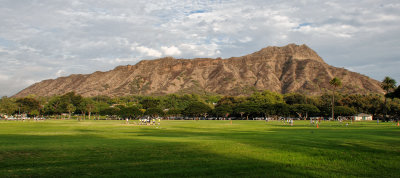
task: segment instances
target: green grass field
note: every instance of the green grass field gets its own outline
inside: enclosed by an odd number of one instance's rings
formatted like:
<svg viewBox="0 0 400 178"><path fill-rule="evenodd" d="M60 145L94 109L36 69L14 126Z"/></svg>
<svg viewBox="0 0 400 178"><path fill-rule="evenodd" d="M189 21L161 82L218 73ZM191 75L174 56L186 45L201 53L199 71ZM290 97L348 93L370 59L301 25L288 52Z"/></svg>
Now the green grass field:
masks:
<svg viewBox="0 0 400 178"><path fill-rule="evenodd" d="M346 126L337 122L322 122L319 129L310 125L309 121L295 121L295 126L289 126L277 121L233 121L232 125L227 121L162 121L161 129L154 126L139 126L132 124L127 125L124 121L85 121L79 122L75 120L49 120L40 122L28 121L0 121L0 177L69 177L73 176L98 177L118 177L122 176L139 177L400 177L400 128L393 123L359 122Z"/></svg>

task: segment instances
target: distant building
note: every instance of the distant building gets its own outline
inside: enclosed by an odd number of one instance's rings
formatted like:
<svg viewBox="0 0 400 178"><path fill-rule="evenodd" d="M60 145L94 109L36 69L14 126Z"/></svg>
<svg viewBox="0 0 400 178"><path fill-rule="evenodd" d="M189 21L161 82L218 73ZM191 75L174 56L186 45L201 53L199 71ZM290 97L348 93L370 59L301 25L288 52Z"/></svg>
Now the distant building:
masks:
<svg viewBox="0 0 400 178"><path fill-rule="evenodd" d="M361 113L359 114L354 116L354 120L359 121L372 120L372 115L363 113Z"/></svg>

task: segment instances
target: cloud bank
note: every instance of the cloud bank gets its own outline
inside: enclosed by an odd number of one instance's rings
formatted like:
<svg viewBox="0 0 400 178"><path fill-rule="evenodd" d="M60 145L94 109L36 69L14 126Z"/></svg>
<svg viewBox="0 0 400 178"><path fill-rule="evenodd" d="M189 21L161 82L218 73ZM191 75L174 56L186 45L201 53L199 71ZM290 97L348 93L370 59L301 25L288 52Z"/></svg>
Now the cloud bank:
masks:
<svg viewBox="0 0 400 178"><path fill-rule="evenodd" d="M254 52L264 47L274 45L281 46L289 43L306 44L315 50L329 64L364 74L381 81L385 75L390 76L400 82L400 73L397 67L400 63L400 1L382 0L349 1L339 0L326 2L313 0L292 1L258 0L243 1L229 0L180 1L170 0L150 1L138 0L134 1L122 0L103 1L85 0L59 1L50 0L28 1L3 0L0 11L0 95L11 95L34 83L45 79L68 75L74 73L89 73L99 70L109 70L118 65L134 64L143 59L152 59L167 56L178 58L211 57L225 57L240 56Z"/></svg>

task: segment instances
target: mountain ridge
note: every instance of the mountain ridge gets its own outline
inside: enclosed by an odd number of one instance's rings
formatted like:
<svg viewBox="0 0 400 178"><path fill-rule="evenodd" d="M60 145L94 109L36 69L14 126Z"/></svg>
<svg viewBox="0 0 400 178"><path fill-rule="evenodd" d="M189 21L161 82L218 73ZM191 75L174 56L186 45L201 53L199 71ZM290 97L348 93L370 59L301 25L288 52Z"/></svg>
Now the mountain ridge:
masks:
<svg viewBox="0 0 400 178"><path fill-rule="evenodd" d="M214 59L208 58L178 59L167 57L151 60L143 60L134 65L118 66L111 70L103 72L97 71L91 74L75 74L55 79L44 80L34 84L14 95L14 97L22 97L32 94L43 96L59 95L73 91L84 96L95 96L99 95L120 96L136 94L145 95L158 95L174 93L211 93L227 95L245 95L253 91L269 90L280 93L300 92L313 95L322 93L329 89L329 80L334 77L342 78L343 86L340 91L344 93L358 93L362 94L373 93L382 93L379 82L364 75L327 65L317 53L306 45L289 44L282 47L270 46L244 56L224 59L218 58Z"/></svg>

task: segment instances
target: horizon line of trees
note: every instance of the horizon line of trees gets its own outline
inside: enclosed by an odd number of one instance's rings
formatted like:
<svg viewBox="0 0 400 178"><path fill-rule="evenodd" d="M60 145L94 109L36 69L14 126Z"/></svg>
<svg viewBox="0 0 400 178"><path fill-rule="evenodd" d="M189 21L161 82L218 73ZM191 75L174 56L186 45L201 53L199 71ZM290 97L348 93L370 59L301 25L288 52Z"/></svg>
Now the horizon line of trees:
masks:
<svg viewBox="0 0 400 178"><path fill-rule="evenodd" d="M332 93L325 93L318 96L309 96L298 93L281 94L269 91L255 92L249 96L232 96L210 95L186 94L182 95L172 94L161 96L144 96L136 95L117 97L112 98L107 96L83 97L72 92L60 96L46 97L40 97L32 95L24 98L14 98L2 97L0 100L0 113L9 115L18 114L26 114L29 116L59 116L67 114L69 118L75 114L79 114L81 119L103 116L107 116L117 118L135 118L143 116L150 116L154 117L161 116L217 117L237 117L243 119L247 119L257 117L297 117L305 119L311 116L318 116L336 118L339 116L350 116L360 113L372 114L374 118L379 118L383 120L393 119L397 120L400 116L400 86L396 87L396 82L388 76L380 84L385 91L385 95L375 94L362 95L360 94L344 94L336 93L336 89L342 85L340 79L334 77L330 83L334 89Z"/></svg>

